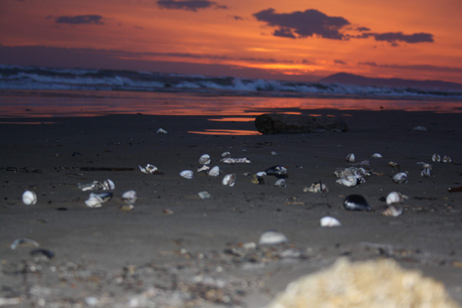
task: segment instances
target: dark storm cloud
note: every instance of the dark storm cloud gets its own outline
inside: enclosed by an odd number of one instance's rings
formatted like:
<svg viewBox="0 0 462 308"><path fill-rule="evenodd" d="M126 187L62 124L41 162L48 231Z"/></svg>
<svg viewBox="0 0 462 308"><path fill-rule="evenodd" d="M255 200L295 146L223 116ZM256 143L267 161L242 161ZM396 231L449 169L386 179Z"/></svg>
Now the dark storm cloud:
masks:
<svg viewBox="0 0 462 308"><path fill-rule="evenodd" d="M103 17L100 15L77 15L75 16L62 16L56 17L55 21L56 23L73 24L75 25L88 24L103 25L104 23L102 21Z"/></svg>
<svg viewBox="0 0 462 308"><path fill-rule="evenodd" d="M227 7L222 5L218 5L217 3L206 0L160 0L156 2L161 8L183 10L192 11L196 12L199 9L205 9L213 7L219 9L227 9Z"/></svg>
<svg viewBox="0 0 462 308"><path fill-rule="evenodd" d="M301 11L297 11L290 13L276 13L274 9L271 8L254 14L252 15L259 21L265 22L270 26L278 27L278 29L272 34L276 36L295 38L295 33L300 38L310 37L317 35L324 38L333 39L345 39L344 35L340 32L341 28L350 24L347 20L341 17L332 17L314 9L310 9L303 12Z"/></svg>
<svg viewBox="0 0 462 308"><path fill-rule="evenodd" d="M430 42L434 42L433 37L433 35L428 33L416 33L409 35L404 34L401 32L387 32L389 33L375 34L371 34L375 39L377 41L386 41L392 44L393 45L397 45L399 41L400 42L413 43Z"/></svg>
<svg viewBox="0 0 462 308"><path fill-rule="evenodd" d="M367 27L359 27L355 30L360 31L369 31L371 30Z"/></svg>

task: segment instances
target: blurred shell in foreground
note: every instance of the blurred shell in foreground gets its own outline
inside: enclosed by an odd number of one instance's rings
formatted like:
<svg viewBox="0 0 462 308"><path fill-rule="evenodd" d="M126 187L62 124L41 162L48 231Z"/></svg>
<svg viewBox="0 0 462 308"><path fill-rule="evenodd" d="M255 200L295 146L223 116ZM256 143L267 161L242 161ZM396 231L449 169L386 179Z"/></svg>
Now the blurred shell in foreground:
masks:
<svg viewBox="0 0 462 308"><path fill-rule="evenodd" d="M298 279L289 284L284 292L278 295L274 301L267 308L273 308L340 307L371 308L413 307L461 308L458 304L450 298L442 283L423 276L420 271L412 270L403 270L395 261L388 259L351 263L345 258L340 258L329 268Z"/></svg>
<svg viewBox="0 0 462 308"><path fill-rule="evenodd" d="M23 193L22 198L22 200L24 204L28 205L32 205L36 204L37 200L37 196L36 196L35 192L27 190Z"/></svg>

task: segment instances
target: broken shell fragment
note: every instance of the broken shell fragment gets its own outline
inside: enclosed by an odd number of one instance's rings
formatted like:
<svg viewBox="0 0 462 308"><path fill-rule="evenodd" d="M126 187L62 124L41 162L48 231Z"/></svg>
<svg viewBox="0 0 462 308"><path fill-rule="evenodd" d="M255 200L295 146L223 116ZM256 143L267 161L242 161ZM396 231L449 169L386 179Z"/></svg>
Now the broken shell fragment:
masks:
<svg viewBox="0 0 462 308"><path fill-rule="evenodd" d="M370 211L371 207L363 196L355 194L351 195L350 195L345 198L343 204L344 208L348 210L361 211L365 210L366 211Z"/></svg>
<svg viewBox="0 0 462 308"><path fill-rule="evenodd" d="M198 171L196 172L199 172L206 171L210 169L210 167L206 165L204 165L196 170Z"/></svg>
<svg viewBox="0 0 462 308"><path fill-rule="evenodd" d="M421 171L420 175L423 177L430 177L431 175L431 167L424 167Z"/></svg>
<svg viewBox="0 0 462 308"><path fill-rule="evenodd" d="M202 199L209 199L211 196L211 194L206 191L202 191L198 193L198 196Z"/></svg>
<svg viewBox="0 0 462 308"><path fill-rule="evenodd" d="M358 183L358 181L356 177L352 175L349 175L347 176L336 180L336 183L349 187L353 187L357 185Z"/></svg>
<svg viewBox="0 0 462 308"><path fill-rule="evenodd" d="M402 172L395 174L393 177L393 182L398 183L407 183L408 176L406 172Z"/></svg>
<svg viewBox="0 0 462 308"><path fill-rule="evenodd" d="M423 126L417 126L412 129L414 131L427 131L427 128Z"/></svg>
<svg viewBox="0 0 462 308"><path fill-rule="evenodd" d="M328 192L328 188L327 187L324 183L320 182L316 183L312 183L310 187L306 187L302 190L305 192L320 193Z"/></svg>
<svg viewBox="0 0 462 308"><path fill-rule="evenodd" d="M167 134L167 131L162 128L160 128L155 132L158 134Z"/></svg>
<svg viewBox="0 0 462 308"><path fill-rule="evenodd" d="M280 187L285 188L287 186L286 181L285 179L280 179L276 181L274 185L276 187Z"/></svg>
<svg viewBox="0 0 462 308"><path fill-rule="evenodd" d="M36 196L35 192L27 190L22 194L22 200L24 204L28 205L32 205L36 204L37 200L37 196Z"/></svg>
<svg viewBox="0 0 462 308"><path fill-rule="evenodd" d="M387 205L402 203L404 199L408 199L408 196L401 194L403 193L395 192L391 192L387 195L386 200Z"/></svg>
<svg viewBox="0 0 462 308"><path fill-rule="evenodd" d="M282 233L275 231L268 231L264 233L260 237L259 241L259 245L271 245L276 244L285 243L288 241L285 235Z"/></svg>
<svg viewBox="0 0 462 308"><path fill-rule="evenodd" d="M250 163L251 161L244 157L245 158L236 158L226 157L222 159L221 158L221 162L232 164L237 163Z"/></svg>
<svg viewBox="0 0 462 308"><path fill-rule="evenodd" d="M203 154L199 159L199 163L202 165L207 165L211 163L211 158L209 154Z"/></svg>
<svg viewBox="0 0 462 308"><path fill-rule="evenodd" d="M229 174L225 175L223 179L222 180L222 184L225 186L233 187L235 184L236 178L236 174L232 173L234 174Z"/></svg>
<svg viewBox="0 0 462 308"><path fill-rule="evenodd" d="M137 200L137 194L134 190L130 190L125 192L122 194L122 199L125 203L133 205Z"/></svg>
<svg viewBox="0 0 462 308"><path fill-rule="evenodd" d="M351 153L346 156L346 160L350 162L354 162L355 160L355 155L352 153Z"/></svg>
<svg viewBox="0 0 462 308"><path fill-rule="evenodd" d="M395 217L399 216L403 213L403 209L400 207L396 207L392 205L387 208L387 209L382 212L382 215L386 216L390 216Z"/></svg>
<svg viewBox="0 0 462 308"><path fill-rule="evenodd" d="M335 218L330 216L326 216L320 219L320 225L323 227L332 227L341 226L341 223Z"/></svg>
<svg viewBox="0 0 462 308"><path fill-rule="evenodd" d="M442 158L442 162L444 163L448 163L452 162L452 159L447 155L446 155Z"/></svg>
<svg viewBox="0 0 462 308"><path fill-rule="evenodd" d="M288 177L287 172L287 168L283 166L279 165L275 165L277 166L273 166L265 170L265 173L268 175L272 175L277 177L278 178L286 178Z"/></svg>
<svg viewBox="0 0 462 308"><path fill-rule="evenodd" d="M157 174L161 173L156 166L149 164L147 164L146 167L139 166L140 171L146 174Z"/></svg>
<svg viewBox="0 0 462 308"><path fill-rule="evenodd" d="M438 154L433 154L432 157L432 161L435 162L441 162L441 156Z"/></svg>
<svg viewBox="0 0 462 308"><path fill-rule="evenodd" d="M186 179L192 179L194 176L194 172L190 170L184 170L180 172L180 176Z"/></svg>
<svg viewBox="0 0 462 308"><path fill-rule="evenodd" d="M82 191L97 190L113 190L115 189L115 185L113 181L109 179L104 180L106 181L101 182L97 181L93 181L92 183L86 184L80 184L79 182L78 186Z"/></svg>
<svg viewBox="0 0 462 308"><path fill-rule="evenodd" d="M113 194L114 193L108 192L104 192L106 193L90 193L89 197L85 202L85 204L89 207L93 208L97 208L102 206L102 204L107 202L112 198Z"/></svg>
<svg viewBox="0 0 462 308"><path fill-rule="evenodd" d="M119 211L124 212L128 212L133 211L135 207L134 206L133 204L128 204L120 206L118 208Z"/></svg>
<svg viewBox="0 0 462 308"><path fill-rule="evenodd" d="M391 161L387 164L392 167L396 167L399 168L399 164L395 162Z"/></svg>
<svg viewBox="0 0 462 308"><path fill-rule="evenodd" d="M258 176L258 172L257 174L254 174L251 181L254 184L259 184L261 185L265 183L264 178L263 176Z"/></svg>
<svg viewBox="0 0 462 308"><path fill-rule="evenodd" d="M215 166L213 167L208 171L208 175L211 176L215 176L213 177L219 176L220 172L220 170L219 166Z"/></svg>
<svg viewBox="0 0 462 308"><path fill-rule="evenodd" d="M373 158L382 158L382 155L379 153L375 153L370 156Z"/></svg>
<svg viewBox="0 0 462 308"><path fill-rule="evenodd" d="M231 155L231 153L227 151L225 153L224 151L221 155L221 157L226 158L226 157L230 157Z"/></svg>
<svg viewBox="0 0 462 308"><path fill-rule="evenodd" d="M11 247L12 250L16 249L19 246L23 245L39 247L40 246L39 243L34 240L26 238L20 238L15 240L14 240L10 247Z"/></svg>

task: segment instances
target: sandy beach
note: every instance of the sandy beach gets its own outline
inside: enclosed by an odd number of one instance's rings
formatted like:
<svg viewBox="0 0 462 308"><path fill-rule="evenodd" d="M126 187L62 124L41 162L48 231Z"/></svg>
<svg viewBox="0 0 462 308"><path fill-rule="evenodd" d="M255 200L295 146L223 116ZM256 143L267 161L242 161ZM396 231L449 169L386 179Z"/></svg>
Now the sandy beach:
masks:
<svg viewBox="0 0 462 308"><path fill-rule="evenodd" d="M2 119L9 122L53 122L53 124L0 124L0 197L0 299L14 307L264 307L295 278L329 267L341 256L356 261L389 258L395 260L405 269L418 269L426 276L442 282L453 299L462 305L462 192L449 192L448 187L462 187L461 114L438 114L430 112L314 110L315 114L335 114L344 118L350 129L346 132L284 135L220 136L193 134L187 132L223 128L224 122L207 121L212 117L188 116L112 115L107 117ZM350 153L355 153L357 163L368 159L371 173L366 182L355 187L347 187L336 183L335 169L353 165L344 158ZM84 204L90 192L79 189L77 185L110 179L115 183L114 197L100 208L89 208ZM263 185L253 184L251 175L275 165L284 165L288 168L287 188L274 187L275 177L267 176ZM382 211L386 209L385 197L394 190L409 197L401 204L403 215L396 217L383 216ZM342 207L343 199L350 194L359 194L365 197L373 210L368 212L348 211ZM198 159L204 152L212 156L211 166L218 165L223 172L218 178L195 172L200 166ZM289 242L279 245L258 245L259 237L268 229L284 233ZM123 211L121 194L134 189L139 197L132 211ZM234 157L247 157L251 164L225 164L220 161L222 153L227 151ZM322 228L319 221L323 216L333 216L341 222L341 227ZM38 200L35 205L24 205L20 197L25 190L35 191ZM304 188L320 180L330 191L323 193L303 192ZM253 122L235 122L225 127L240 130L256 130ZM408 171L408 183L399 184L392 182L392 175L402 171ZM150 163L162 173L151 175L143 174L137 166ZM232 188L221 185L222 176L236 173L236 183ZM33 239L40 247L23 244L12 250L11 244L19 238ZM434 153L452 157L451 163L431 162ZM431 177L421 177L422 162L431 163ZM180 178L179 173L188 169L195 171L193 179ZM54 252L51 260L41 251L30 253L36 249ZM205 200L197 195L206 190L211 196ZM380 153L384 158L370 158L373 153ZM417 126L425 126L426 131L412 130ZM165 129L168 134L156 134L159 128ZM398 163L399 167L388 166L390 161Z"/></svg>

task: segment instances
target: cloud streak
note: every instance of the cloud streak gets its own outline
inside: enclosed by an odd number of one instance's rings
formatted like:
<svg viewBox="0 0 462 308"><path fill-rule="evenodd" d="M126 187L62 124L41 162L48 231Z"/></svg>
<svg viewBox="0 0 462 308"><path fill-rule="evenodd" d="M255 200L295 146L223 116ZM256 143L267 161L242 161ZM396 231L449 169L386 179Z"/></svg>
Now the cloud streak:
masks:
<svg viewBox="0 0 462 308"><path fill-rule="evenodd" d="M206 0L160 0L156 2L160 8L176 10L183 10L196 12L200 9L216 8L217 9L227 9L227 7L223 5L220 5L214 2Z"/></svg>
<svg viewBox="0 0 462 308"><path fill-rule="evenodd" d="M377 33L371 32L370 28L362 26L356 27L354 30L362 33L358 35L352 35L347 32L352 29L351 24L347 19L337 16L338 17L329 16L315 9L310 9L303 11L295 11L291 13L277 13L272 7L254 14L253 15L257 20L265 23L269 26L277 28L272 32L273 36L295 39L299 39L311 37L317 37L336 40L364 39L372 37L377 41L389 42L393 46L398 46L401 42L414 44L415 43L434 42L432 34L428 33L403 34L402 32L397 32Z"/></svg>
<svg viewBox="0 0 462 308"><path fill-rule="evenodd" d="M105 24L102 21L103 17L100 15L77 15L75 16L62 16L56 17L55 21L56 23L69 24L77 25L88 24L101 25Z"/></svg>

